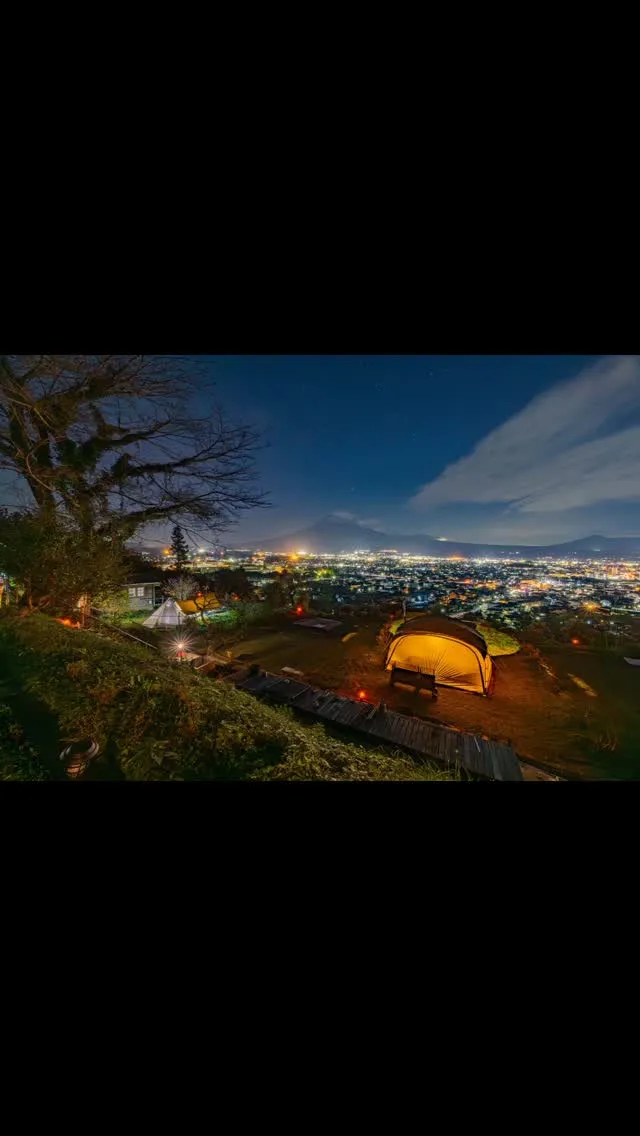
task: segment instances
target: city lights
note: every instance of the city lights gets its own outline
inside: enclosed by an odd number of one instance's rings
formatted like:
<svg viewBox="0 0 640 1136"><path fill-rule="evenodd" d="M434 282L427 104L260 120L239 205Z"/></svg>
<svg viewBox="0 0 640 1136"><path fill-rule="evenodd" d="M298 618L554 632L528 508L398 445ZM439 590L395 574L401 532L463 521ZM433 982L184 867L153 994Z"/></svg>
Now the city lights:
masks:
<svg viewBox="0 0 640 1136"><path fill-rule="evenodd" d="M338 615L340 611L357 610L369 604L406 610L406 615L420 611L435 611L449 617L488 622L507 629L522 630L534 623L539 624L552 617L568 623L572 613L590 627L594 636L604 627L601 616L639 615L640 609L640 563L566 558L481 557L467 558L457 554L447 556L443 537L441 556L406 554L392 548L375 551L365 548L339 553L318 553L303 547L280 553L237 549L216 549L215 567L242 567L259 596L279 575L291 576L308 598L291 606L296 617L308 611ZM193 568L201 566L202 555L193 552ZM579 645L586 645L586 634Z"/></svg>

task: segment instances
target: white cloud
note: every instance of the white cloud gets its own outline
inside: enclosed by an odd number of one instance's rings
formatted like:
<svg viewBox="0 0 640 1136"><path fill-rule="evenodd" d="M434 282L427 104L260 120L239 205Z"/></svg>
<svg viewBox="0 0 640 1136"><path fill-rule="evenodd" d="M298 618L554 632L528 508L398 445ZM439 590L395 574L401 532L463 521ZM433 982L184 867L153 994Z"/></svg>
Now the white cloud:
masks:
<svg viewBox="0 0 640 1136"><path fill-rule="evenodd" d="M362 527L369 528L376 528L380 526L380 521L376 518L360 518L352 512L344 510L336 510L330 515L333 517L352 522Z"/></svg>
<svg viewBox="0 0 640 1136"><path fill-rule="evenodd" d="M457 502L507 503L511 512L544 514L588 506L599 502L640 500L640 426L632 425L619 429L615 422L640 412L640 356L605 358L570 381L558 385L532 400L524 409L484 438L471 453L449 466L435 480L423 487L410 503L419 509Z"/></svg>

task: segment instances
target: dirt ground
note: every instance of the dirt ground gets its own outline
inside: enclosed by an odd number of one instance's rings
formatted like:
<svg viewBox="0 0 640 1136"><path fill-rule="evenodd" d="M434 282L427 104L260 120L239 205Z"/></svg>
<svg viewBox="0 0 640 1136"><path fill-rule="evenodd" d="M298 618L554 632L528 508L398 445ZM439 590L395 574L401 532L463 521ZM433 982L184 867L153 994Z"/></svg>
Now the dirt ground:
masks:
<svg viewBox="0 0 640 1136"><path fill-rule="evenodd" d="M568 647L545 651L542 659L554 674L547 673L536 659L525 652L497 658L495 690L491 699L443 687L435 704L427 692L416 695L411 687L389 687L389 674L382 669L380 648L375 644L378 627L348 622L337 636L292 627L281 632L256 633L234 648L234 656L261 663L267 670L278 671L285 665L302 671L307 682L353 696L362 690L368 702L384 701L388 707L512 744L519 756L540 762L563 776L594 778L640 778L640 671L630 667L617 655ZM343 644L341 636L355 630L357 634ZM586 684L587 690L575 682L576 677Z"/></svg>

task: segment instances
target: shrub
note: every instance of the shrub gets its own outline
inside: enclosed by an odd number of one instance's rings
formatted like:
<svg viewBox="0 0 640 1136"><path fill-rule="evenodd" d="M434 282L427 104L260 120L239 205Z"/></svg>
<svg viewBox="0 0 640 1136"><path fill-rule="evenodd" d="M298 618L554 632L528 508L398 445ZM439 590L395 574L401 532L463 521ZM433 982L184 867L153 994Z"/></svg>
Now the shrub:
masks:
<svg viewBox="0 0 640 1136"><path fill-rule="evenodd" d="M0 703L0 781L25 780L50 780L53 776L40 761L38 752L26 739L23 729L16 720L9 705L5 703Z"/></svg>
<svg viewBox="0 0 640 1136"><path fill-rule="evenodd" d="M521 649L521 645L517 638L506 631L502 629L497 628L485 623L477 623L477 631L484 637L490 655L495 657L515 653Z"/></svg>

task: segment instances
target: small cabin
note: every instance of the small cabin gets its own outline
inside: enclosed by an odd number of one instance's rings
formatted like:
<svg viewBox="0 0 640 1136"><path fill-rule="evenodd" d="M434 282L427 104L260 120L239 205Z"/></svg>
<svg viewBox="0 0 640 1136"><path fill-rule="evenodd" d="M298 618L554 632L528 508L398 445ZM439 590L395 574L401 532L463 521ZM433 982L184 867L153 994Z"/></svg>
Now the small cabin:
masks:
<svg viewBox="0 0 640 1136"><path fill-rule="evenodd" d="M128 595L129 606L130 610L136 610L147 609L150 611L154 610L160 603L160 594L161 584L157 581L135 581L128 582L125 586L125 591Z"/></svg>

